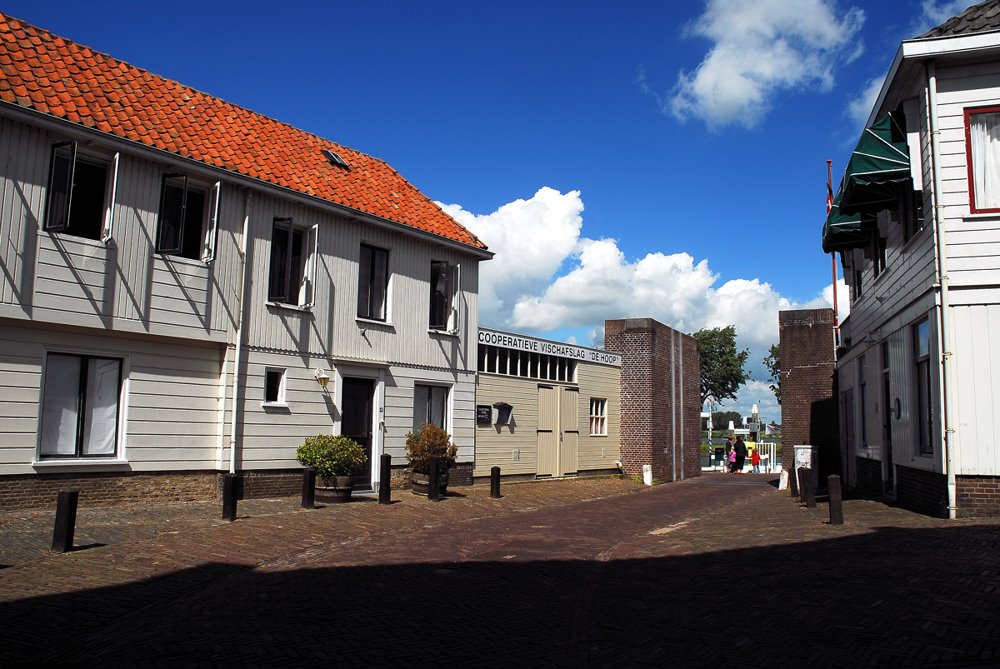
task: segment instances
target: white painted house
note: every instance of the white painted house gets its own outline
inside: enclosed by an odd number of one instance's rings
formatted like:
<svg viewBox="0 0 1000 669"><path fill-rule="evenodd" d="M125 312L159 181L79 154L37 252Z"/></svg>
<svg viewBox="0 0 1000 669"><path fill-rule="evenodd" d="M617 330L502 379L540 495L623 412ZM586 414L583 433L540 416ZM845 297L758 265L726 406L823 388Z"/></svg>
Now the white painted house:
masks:
<svg viewBox="0 0 1000 669"><path fill-rule="evenodd" d="M379 487L378 458L389 452L395 467L405 465L405 434L416 424L435 421L451 432L459 448L460 469L470 480L474 455L478 263L492 256L484 244L382 161L226 102L0 14L0 407L0 506L47 504L59 487L78 487L86 501L214 496L221 472L243 473L245 496L292 492L300 484L294 450L308 434L349 434L365 444L375 465L355 479L358 487Z"/></svg>
<svg viewBox="0 0 1000 669"><path fill-rule="evenodd" d="M842 324L837 376L841 419L842 464L849 483L865 492L894 495L899 504L940 516L1000 515L1000 352L1000 114L1000 2L993 0L974 6L926 34L901 44L842 182L823 234L824 250L838 252L851 294L851 314Z"/></svg>

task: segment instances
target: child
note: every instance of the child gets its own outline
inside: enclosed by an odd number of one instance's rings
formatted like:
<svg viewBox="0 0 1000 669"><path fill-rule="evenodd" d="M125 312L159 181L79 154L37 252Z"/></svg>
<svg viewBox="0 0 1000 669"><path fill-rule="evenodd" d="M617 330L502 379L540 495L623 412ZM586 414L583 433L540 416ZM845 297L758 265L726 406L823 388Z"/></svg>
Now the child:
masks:
<svg viewBox="0 0 1000 669"><path fill-rule="evenodd" d="M760 464L761 458L758 449L754 448L752 452L751 459L752 469L754 474L760 474Z"/></svg>
<svg viewBox="0 0 1000 669"><path fill-rule="evenodd" d="M736 472L736 464L737 458L735 449L732 445L729 448L728 462L729 461L730 472L728 473L735 474Z"/></svg>

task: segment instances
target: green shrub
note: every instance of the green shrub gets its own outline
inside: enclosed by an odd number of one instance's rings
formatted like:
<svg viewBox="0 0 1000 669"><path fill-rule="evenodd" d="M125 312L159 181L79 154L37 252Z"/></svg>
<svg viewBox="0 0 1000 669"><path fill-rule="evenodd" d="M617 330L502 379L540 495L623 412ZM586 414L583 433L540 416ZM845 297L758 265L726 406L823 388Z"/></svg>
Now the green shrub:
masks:
<svg viewBox="0 0 1000 669"><path fill-rule="evenodd" d="M432 458L436 456L440 458L441 467L443 471L452 468L455 464L457 453L457 448L451 441L450 435L441 428L433 424L425 423L415 432L408 433L406 437L407 457L411 471L425 474L429 473Z"/></svg>
<svg viewBox="0 0 1000 669"><path fill-rule="evenodd" d="M302 465L315 469L317 475L322 479L338 476L348 476L365 464L368 458L364 450L358 443L346 436L340 435L321 434L307 439L296 451L296 458Z"/></svg>

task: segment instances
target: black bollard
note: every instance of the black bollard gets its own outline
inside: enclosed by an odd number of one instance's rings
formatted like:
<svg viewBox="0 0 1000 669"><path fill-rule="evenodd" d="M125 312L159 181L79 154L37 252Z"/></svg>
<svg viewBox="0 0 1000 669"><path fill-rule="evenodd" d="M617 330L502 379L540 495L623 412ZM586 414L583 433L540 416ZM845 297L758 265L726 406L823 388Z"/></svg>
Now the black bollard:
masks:
<svg viewBox="0 0 1000 669"><path fill-rule="evenodd" d="M70 551L73 547L76 517L79 491L60 491L57 496L57 506L51 550L64 553Z"/></svg>
<svg viewBox="0 0 1000 669"><path fill-rule="evenodd" d="M793 497L799 497L798 474L798 470L794 468L789 470L789 485L790 495Z"/></svg>
<svg viewBox="0 0 1000 669"><path fill-rule="evenodd" d="M231 522L235 520L237 515L237 500L239 475L226 473L224 477L223 486L223 500L222 519L227 520Z"/></svg>
<svg viewBox="0 0 1000 669"><path fill-rule="evenodd" d="M841 480L838 475L830 475L828 479L829 503L830 525L844 525Z"/></svg>
<svg viewBox="0 0 1000 669"><path fill-rule="evenodd" d="M440 467L440 458L436 456L431 458L429 477L428 499L435 501L440 500L439 491Z"/></svg>
<svg viewBox="0 0 1000 669"><path fill-rule="evenodd" d="M806 468L800 466L797 470L798 490L799 498L799 502L805 504L805 472Z"/></svg>
<svg viewBox="0 0 1000 669"><path fill-rule="evenodd" d="M807 508L815 508L816 504L816 487L813 483L813 470L807 467L804 471L804 477L803 486L805 493L805 504Z"/></svg>
<svg viewBox="0 0 1000 669"><path fill-rule="evenodd" d="M380 459L379 497L379 504L386 505L391 503L391 454L383 453Z"/></svg>
<svg viewBox="0 0 1000 669"><path fill-rule="evenodd" d="M305 509L313 509L315 506L315 489L316 473L315 469L310 468L306 468L303 473L302 492L301 507Z"/></svg>
<svg viewBox="0 0 1000 669"><path fill-rule="evenodd" d="M490 491L490 497L496 499L501 498L500 487L500 478L501 470L499 466L494 466L491 468Z"/></svg>

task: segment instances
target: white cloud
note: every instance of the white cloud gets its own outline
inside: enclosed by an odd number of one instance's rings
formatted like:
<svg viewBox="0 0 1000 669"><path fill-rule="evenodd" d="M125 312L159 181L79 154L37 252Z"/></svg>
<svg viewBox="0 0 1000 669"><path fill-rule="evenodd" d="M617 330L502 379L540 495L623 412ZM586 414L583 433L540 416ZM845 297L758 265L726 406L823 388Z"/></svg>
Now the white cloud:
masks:
<svg viewBox="0 0 1000 669"><path fill-rule="evenodd" d="M848 117L856 124L859 136L861 134L877 99L884 81L884 76L880 76L870 80L865 84L864 88L848 101L848 106L846 112Z"/></svg>
<svg viewBox="0 0 1000 669"><path fill-rule="evenodd" d="M862 51L857 35L864 21L864 13L855 7L840 13L832 0L754 0L708 0L705 13L688 28L688 34L707 38L714 43L703 60L693 72L681 71L671 98L663 109L680 119L699 118L713 129L735 123L751 128L757 125L773 105L774 97L781 91L806 89L829 90L833 85L835 68L856 58Z"/></svg>

